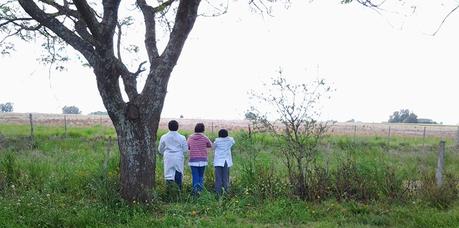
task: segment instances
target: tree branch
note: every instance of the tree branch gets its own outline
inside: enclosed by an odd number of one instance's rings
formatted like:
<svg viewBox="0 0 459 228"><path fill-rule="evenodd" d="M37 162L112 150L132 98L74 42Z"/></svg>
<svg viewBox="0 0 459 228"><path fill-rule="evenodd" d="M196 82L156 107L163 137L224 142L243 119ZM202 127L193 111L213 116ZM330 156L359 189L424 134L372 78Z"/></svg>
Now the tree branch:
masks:
<svg viewBox="0 0 459 228"><path fill-rule="evenodd" d="M18 25L14 22L19 21L30 21L35 19L31 18L9 18L11 19L4 18L0 18L1 19L5 19L5 22L1 23L0 24L0 28L9 24L12 23L16 25Z"/></svg>
<svg viewBox="0 0 459 228"><path fill-rule="evenodd" d="M94 11L88 4L85 0L74 0L73 2L77 8L82 20L85 22L93 36L100 42L103 42L103 40L100 40L101 32L100 25L96 18Z"/></svg>
<svg viewBox="0 0 459 228"><path fill-rule="evenodd" d="M117 41L117 56L120 61L121 62L122 62L121 53L121 45L122 29L122 25L119 23L117 23L118 32Z"/></svg>
<svg viewBox="0 0 459 228"><path fill-rule="evenodd" d="M163 11L164 9L172 5L172 3L176 1L177 0L169 0L164 2L158 6L153 8L153 9L155 13Z"/></svg>
<svg viewBox="0 0 459 228"><path fill-rule="evenodd" d="M64 1L64 5L63 6L59 4L54 1L46 0L38 0L43 3L44 3L53 7L61 13L75 18L80 18L80 15L78 11L70 9L67 1Z"/></svg>
<svg viewBox="0 0 459 228"><path fill-rule="evenodd" d="M148 57L150 64L154 64L155 60L159 57L159 54L157 46L156 35L155 9L147 4L145 0L137 0L136 2L137 4L140 8L142 12L144 17L144 21L146 28L145 35L145 39L144 41L148 56Z"/></svg>
<svg viewBox="0 0 459 228"><path fill-rule="evenodd" d="M96 42L93 36L87 31L87 27L84 21L80 20L77 21L73 23L75 23L75 29L76 31L82 38L93 46L97 45L96 44Z"/></svg>
<svg viewBox="0 0 459 228"><path fill-rule="evenodd" d="M39 23L53 31L57 35L67 43L80 52L87 60L92 66L95 63L94 50L90 43L87 42L75 34L55 18L51 17L38 7L33 1L27 0L18 0L19 3L24 10L33 18Z"/></svg>
<svg viewBox="0 0 459 228"><path fill-rule="evenodd" d="M449 16L455 11L459 8L459 5L458 5L454 8L445 16L435 32L431 35L434 36L435 36L439 31Z"/></svg>
<svg viewBox="0 0 459 228"><path fill-rule="evenodd" d="M118 22L118 10L121 0L103 0L103 4L104 12L101 24L102 24L102 31L103 37L102 37L104 42L109 42L106 44L112 48L113 44L113 36L115 32L116 26Z"/></svg>
<svg viewBox="0 0 459 228"><path fill-rule="evenodd" d="M197 16L197 11L199 6L200 0L181 0L180 2L175 20L175 23L172 31L167 45L164 51L161 55L161 59L162 63L169 67L171 71L177 62L185 42L188 36L192 29Z"/></svg>
<svg viewBox="0 0 459 228"><path fill-rule="evenodd" d="M147 62L145 61L141 63L140 63L138 68L136 72L135 73L131 73L122 62L118 60L117 65L119 68L125 89L126 94L127 94L130 101L134 101L137 96L139 95L137 89L137 76L142 72L146 70L142 66Z"/></svg>

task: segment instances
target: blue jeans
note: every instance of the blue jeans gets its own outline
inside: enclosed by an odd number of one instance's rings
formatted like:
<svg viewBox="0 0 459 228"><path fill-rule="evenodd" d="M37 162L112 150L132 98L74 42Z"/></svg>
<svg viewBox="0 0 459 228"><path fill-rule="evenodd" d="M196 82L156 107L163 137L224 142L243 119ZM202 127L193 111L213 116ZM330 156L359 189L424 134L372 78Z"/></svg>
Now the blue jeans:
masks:
<svg viewBox="0 0 459 228"><path fill-rule="evenodd" d="M192 174L192 180L193 192L198 192L202 191L204 187L203 183L204 179L204 173L206 166L199 167L197 166L190 166Z"/></svg>

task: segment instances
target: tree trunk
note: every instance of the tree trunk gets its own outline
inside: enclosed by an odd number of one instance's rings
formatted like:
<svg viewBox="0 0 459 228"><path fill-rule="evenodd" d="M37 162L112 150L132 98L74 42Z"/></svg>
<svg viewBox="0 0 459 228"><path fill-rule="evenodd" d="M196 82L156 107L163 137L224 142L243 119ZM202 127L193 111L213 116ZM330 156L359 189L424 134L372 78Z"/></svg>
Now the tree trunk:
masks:
<svg viewBox="0 0 459 228"><path fill-rule="evenodd" d="M118 74L108 62L94 69L97 78L98 88L105 106L115 128L117 134L120 153L120 193L122 198L130 202L148 202L151 198L151 192L154 187L155 169L156 134L158 129L160 117L164 101L167 84L157 82L153 89L154 93L147 99L141 95L136 96L132 101L124 102L121 96L118 80Z"/></svg>
<svg viewBox="0 0 459 228"><path fill-rule="evenodd" d="M121 196L128 201L147 202L151 200L151 190L153 189L155 181L155 148L157 124L153 129L149 127L149 124L139 120L137 121L127 120L120 123L116 123L116 129L118 137L118 143L120 151L120 176Z"/></svg>

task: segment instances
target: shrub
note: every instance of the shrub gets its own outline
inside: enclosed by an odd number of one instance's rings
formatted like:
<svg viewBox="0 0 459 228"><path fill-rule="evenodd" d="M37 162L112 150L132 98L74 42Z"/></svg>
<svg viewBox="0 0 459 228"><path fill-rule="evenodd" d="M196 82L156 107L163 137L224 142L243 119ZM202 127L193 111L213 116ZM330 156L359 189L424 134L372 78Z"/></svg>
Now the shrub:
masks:
<svg viewBox="0 0 459 228"><path fill-rule="evenodd" d="M334 174L335 179L334 188L335 192L335 196L338 201L346 200L367 201L375 199L378 199L378 190L376 185L377 183L374 176L373 177L369 177L354 160L348 159L340 164L336 170Z"/></svg>
<svg viewBox="0 0 459 228"><path fill-rule="evenodd" d="M281 176L271 167L267 164L260 162L256 159L247 159L242 164L242 170L238 184L242 191L242 194L251 195L260 200L276 198L288 195L289 192L287 190L286 185Z"/></svg>
<svg viewBox="0 0 459 228"><path fill-rule="evenodd" d="M447 208L453 204L459 197L458 195L459 191L458 186L458 179L453 176L454 175L449 174L445 174L443 183L441 186L437 186L435 176L432 172L432 174L423 174L421 180L421 185L418 193L420 198L425 201L432 206L439 207L437 208L443 209Z"/></svg>
<svg viewBox="0 0 459 228"><path fill-rule="evenodd" d="M250 111L246 113L246 118L250 120L255 130L270 133L277 139L283 155L283 159L287 169L289 182L294 193L303 199L309 198L308 188L309 174L316 163L316 159L319 153L319 147L320 143L328 129L328 122L318 122L319 112L317 106L324 95L331 91L330 87L326 86L324 80L318 80L308 84L303 83L297 84L288 82L283 76L281 71L279 71L279 77L273 79L269 86L266 89L266 93L260 93L252 92L251 99L256 101L257 106L252 106ZM268 114L271 110L264 112L259 109L267 108L275 110L275 115L271 116Z"/></svg>

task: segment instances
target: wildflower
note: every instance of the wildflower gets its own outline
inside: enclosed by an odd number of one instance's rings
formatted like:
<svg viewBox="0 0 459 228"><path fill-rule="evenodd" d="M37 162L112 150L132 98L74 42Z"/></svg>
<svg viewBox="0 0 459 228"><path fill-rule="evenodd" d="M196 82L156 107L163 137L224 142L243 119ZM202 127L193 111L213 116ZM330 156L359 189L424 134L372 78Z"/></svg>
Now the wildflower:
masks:
<svg viewBox="0 0 459 228"><path fill-rule="evenodd" d="M50 196L49 192L48 194L45 195L49 198Z"/></svg>
<svg viewBox="0 0 459 228"><path fill-rule="evenodd" d="M11 188L13 188L14 190L15 186L14 183L13 185L12 183Z"/></svg>
<svg viewBox="0 0 459 228"><path fill-rule="evenodd" d="M192 216L196 216L197 213L194 209L192 212Z"/></svg>

